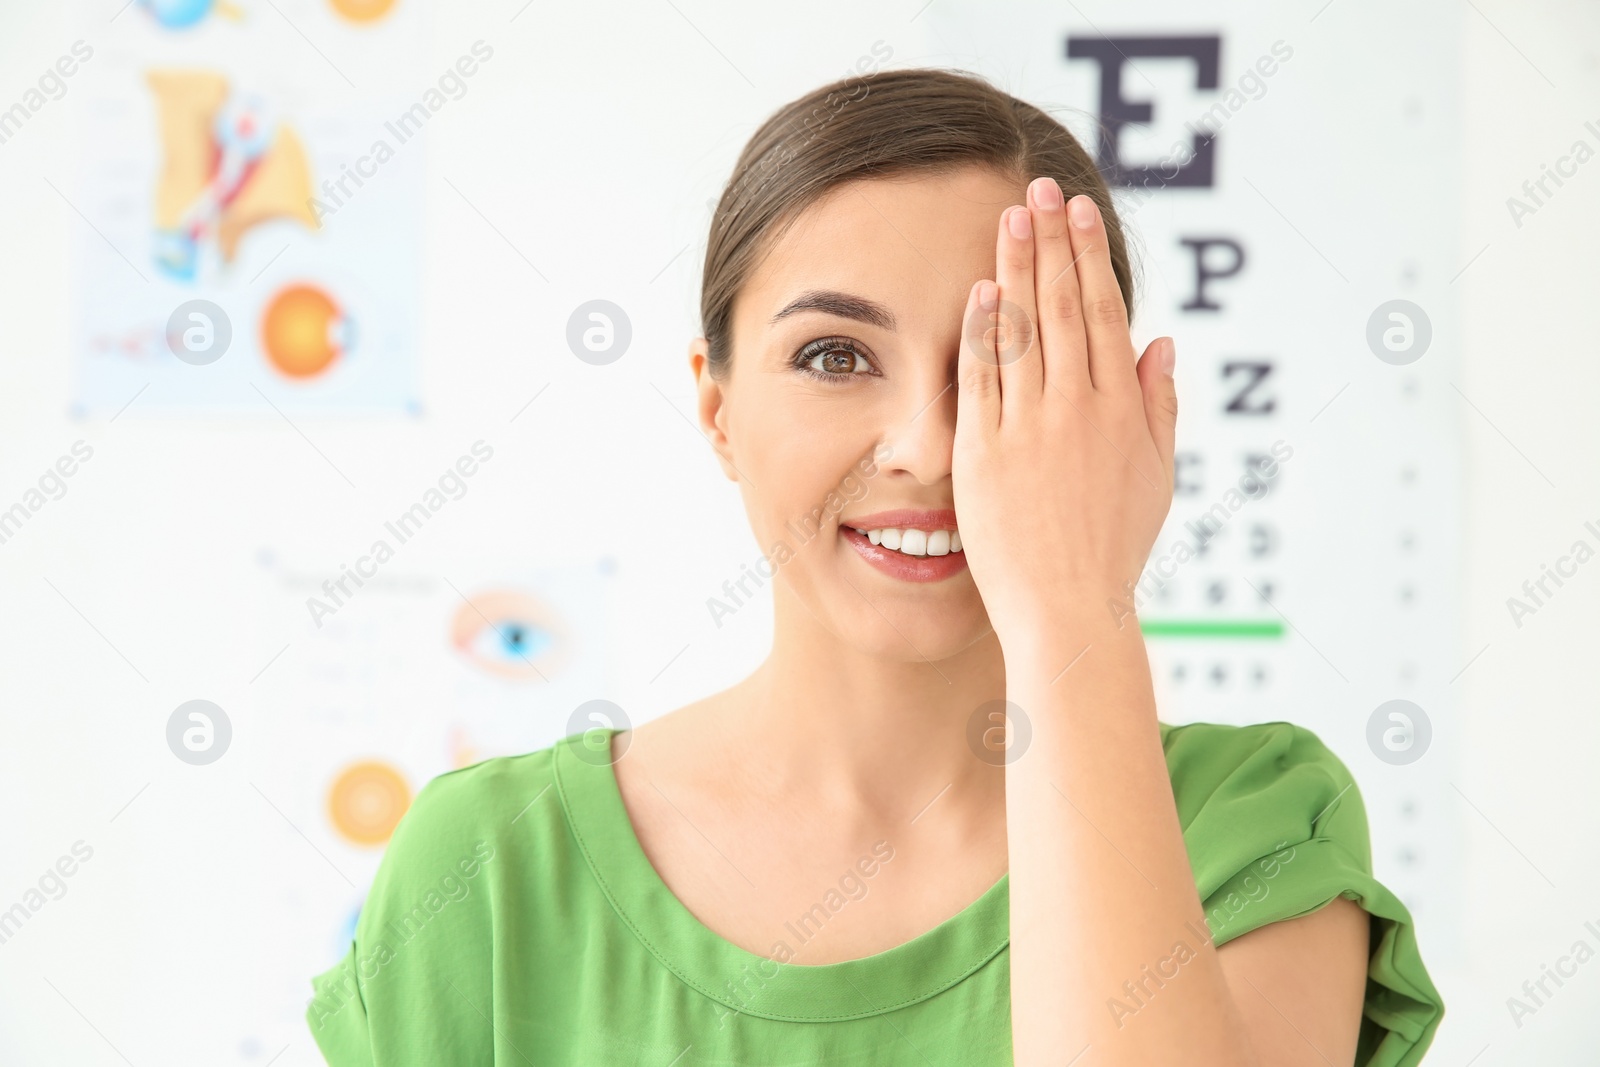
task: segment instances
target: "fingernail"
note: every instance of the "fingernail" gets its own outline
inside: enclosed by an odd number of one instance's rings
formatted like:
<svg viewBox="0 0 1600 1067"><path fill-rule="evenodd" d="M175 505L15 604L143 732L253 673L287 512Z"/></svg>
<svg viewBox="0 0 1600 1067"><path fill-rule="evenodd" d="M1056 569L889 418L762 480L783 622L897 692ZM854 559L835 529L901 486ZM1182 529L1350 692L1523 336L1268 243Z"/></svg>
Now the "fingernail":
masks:
<svg viewBox="0 0 1600 1067"><path fill-rule="evenodd" d="M1171 377L1174 371L1175 363L1175 342L1172 337L1163 338L1163 343L1160 353L1160 365L1164 374Z"/></svg>
<svg viewBox="0 0 1600 1067"><path fill-rule="evenodd" d="M1045 210L1059 209L1064 201L1061 189L1053 178L1045 176L1036 179L1032 185L1033 198L1036 205Z"/></svg>
<svg viewBox="0 0 1600 1067"><path fill-rule="evenodd" d="M1068 204L1069 215L1073 224L1080 228L1088 229L1094 225L1096 213L1096 207L1091 197L1084 194L1078 194Z"/></svg>
<svg viewBox="0 0 1600 1067"><path fill-rule="evenodd" d="M1014 238L1023 239L1030 237L1032 233L1030 212L1024 207L1018 207L1010 210L1008 221L1008 227L1011 234Z"/></svg>
<svg viewBox="0 0 1600 1067"><path fill-rule="evenodd" d="M989 281L980 282L978 297L980 308L986 312L994 311L998 303L998 288L995 282Z"/></svg>

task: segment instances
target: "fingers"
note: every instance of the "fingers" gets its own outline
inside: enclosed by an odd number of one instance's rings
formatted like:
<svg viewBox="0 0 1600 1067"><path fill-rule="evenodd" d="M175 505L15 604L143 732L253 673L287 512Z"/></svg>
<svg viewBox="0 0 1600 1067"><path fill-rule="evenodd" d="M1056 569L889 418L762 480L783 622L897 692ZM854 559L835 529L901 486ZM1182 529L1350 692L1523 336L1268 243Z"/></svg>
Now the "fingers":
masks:
<svg viewBox="0 0 1600 1067"><path fill-rule="evenodd" d="M1165 472L1168 486L1172 484L1174 473L1175 425L1177 414L1177 399L1174 379L1172 375L1174 348L1173 338L1163 337L1153 341L1137 364L1137 377L1142 391L1147 424Z"/></svg>
<svg viewBox="0 0 1600 1067"><path fill-rule="evenodd" d="M1027 196L1034 215L1036 280L1036 296L1039 318L1040 344L1045 382L1076 396L1091 388L1087 338L1083 323L1079 285L1064 198L1057 182L1047 176L1038 178L1029 185Z"/></svg>
<svg viewBox="0 0 1600 1067"><path fill-rule="evenodd" d="M963 316L964 336L958 350L957 381L957 426L989 431L999 424L1001 385L995 349L995 331L987 325L998 304L998 285L986 279L975 283L970 290Z"/></svg>
<svg viewBox="0 0 1600 1067"><path fill-rule="evenodd" d="M1089 374L1095 391L1111 393L1132 393L1137 387L1134 352L1129 334L1128 316L1111 261L1102 217L1092 198L1080 193L1068 202L1067 211L1081 299L1083 327L1087 336Z"/></svg>
<svg viewBox="0 0 1600 1067"><path fill-rule="evenodd" d="M1007 403L1038 396L1042 389L1044 373L1038 335L1035 293L1034 242L1031 213L1026 206L1018 205L1007 209L1001 216L997 244L997 278L1001 299L994 325L997 334L995 348L999 363L1001 391Z"/></svg>

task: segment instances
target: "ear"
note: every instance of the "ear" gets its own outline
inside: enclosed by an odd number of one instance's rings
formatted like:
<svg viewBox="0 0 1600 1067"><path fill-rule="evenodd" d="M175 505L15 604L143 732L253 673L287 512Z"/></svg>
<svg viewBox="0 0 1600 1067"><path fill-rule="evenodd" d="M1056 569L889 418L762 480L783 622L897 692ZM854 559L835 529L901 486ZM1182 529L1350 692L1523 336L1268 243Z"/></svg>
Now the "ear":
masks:
<svg viewBox="0 0 1600 1067"><path fill-rule="evenodd" d="M731 450L726 430L727 413L726 396L723 384L714 379L709 366L709 343L705 337L696 337L689 346L689 364L696 381L698 418L701 432L713 446L726 477L731 481L740 481L738 472L730 461Z"/></svg>

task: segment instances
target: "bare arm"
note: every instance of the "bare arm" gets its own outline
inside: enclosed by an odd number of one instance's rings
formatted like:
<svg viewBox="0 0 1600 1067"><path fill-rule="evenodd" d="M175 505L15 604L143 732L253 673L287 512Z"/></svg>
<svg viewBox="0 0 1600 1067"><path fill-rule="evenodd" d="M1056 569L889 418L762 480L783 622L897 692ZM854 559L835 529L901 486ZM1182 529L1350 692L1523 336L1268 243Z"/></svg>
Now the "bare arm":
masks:
<svg viewBox="0 0 1600 1067"><path fill-rule="evenodd" d="M1370 915L1353 901L1340 897L1310 915L1270 924L1238 937L1216 951L1261 1062L1286 1067L1323 1067L1354 1063L1368 970Z"/></svg>
<svg viewBox="0 0 1600 1067"><path fill-rule="evenodd" d="M1038 650L1007 657L1007 696L1032 720L1030 747L1007 768L1007 815L1010 862L1012 1007L1015 1062L1020 1065L1064 1064L1086 1049L1079 1065L1177 1063L1255 1067L1257 1059L1208 930L1185 849L1161 744L1143 641L1136 625L1119 630L1102 612L1100 619L1083 621L1066 642L1042 641ZM1050 682L1086 644L1090 650L1056 682Z"/></svg>
<svg viewBox="0 0 1600 1067"><path fill-rule="evenodd" d="M1048 177L1030 185L1029 205L1001 215L995 282L981 281L970 293L962 347L953 478L965 552L1006 659L1007 697L1032 732L1026 748L1008 754L1006 791L1010 867L1012 1032L1016 1064L1250 1066L1352 1062L1368 940L1343 905L1239 939L1221 952L1212 944L1189 862L1163 751L1145 645L1124 584L1137 580L1171 503L1176 394L1162 340L1136 359L1099 212L1075 227ZM1299 1045L1284 1038L1286 1028L1308 1035Z"/></svg>
<svg viewBox="0 0 1600 1067"><path fill-rule="evenodd" d="M1369 951L1367 912L1343 897L1310 915L1261 927L1218 948L1212 946L1184 844L1157 728L1142 640L1132 624L1120 635L1113 624L1051 660L1028 654L1008 666L1008 697L1029 716L1033 735L1025 753L1007 768L1012 937L1011 944L1013 1043L1018 1065L1050 1064L1105 1065L1168 1063L1238 1067L1346 1067L1354 1062ZM1086 643L1092 649L1052 685L1051 681Z"/></svg>

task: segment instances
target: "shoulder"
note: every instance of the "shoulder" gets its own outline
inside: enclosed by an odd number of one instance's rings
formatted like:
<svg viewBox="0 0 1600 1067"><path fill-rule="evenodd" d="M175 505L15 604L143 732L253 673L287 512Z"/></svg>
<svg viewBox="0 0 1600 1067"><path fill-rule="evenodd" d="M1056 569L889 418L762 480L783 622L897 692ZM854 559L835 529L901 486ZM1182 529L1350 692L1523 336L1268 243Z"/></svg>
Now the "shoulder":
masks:
<svg viewBox="0 0 1600 1067"><path fill-rule="evenodd" d="M1370 836L1363 798L1351 770L1311 729L1281 721L1241 726L1207 723L1162 727L1162 740L1178 812L1197 877L1224 878L1249 862L1301 843L1316 842L1337 848L1352 866L1370 873Z"/></svg>
<svg viewBox="0 0 1600 1067"><path fill-rule="evenodd" d="M529 876L547 877L562 864L521 861L525 855L549 856L565 842L564 820L554 786L554 745L528 754L493 758L435 776L421 790L391 836L359 914L354 937L342 961L312 979L314 995L305 1015L316 1041L330 1063L371 1063L373 1033L406 1029L402 1021L419 1003L433 1005L426 1032L410 1036L440 1053L428 1062L450 1062L449 1050L481 1049L479 1005L491 1001L487 962L493 958L497 908L543 889L525 882Z"/></svg>
<svg viewBox="0 0 1600 1067"><path fill-rule="evenodd" d="M1292 798L1301 803L1320 801L1332 807L1314 812L1325 820L1341 809L1360 808L1361 798L1352 771L1314 731L1289 722L1279 721L1241 726L1199 722L1176 726L1162 725L1162 741L1181 816L1185 824L1218 803L1259 807L1263 802L1281 803Z"/></svg>
<svg viewBox="0 0 1600 1067"><path fill-rule="evenodd" d="M1168 757L1169 766L1201 781L1246 769L1260 772L1287 771L1293 767L1321 771L1348 782L1351 778L1346 766L1311 729L1285 721L1274 721L1243 726L1204 722L1177 725L1161 724L1162 743Z"/></svg>
<svg viewBox="0 0 1600 1067"><path fill-rule="evenodd" d="M1356 1064L1415 1064L1429 1045L1443 1015L1443 1003L1423 963L1411 914L1402 902L1374 876L1367 815L1360 789L1350 769L1313 731L1286 721L1242 726L1202 723L1160 728L1183 834L1211 939L1219 946L1272 924L1326 912L1311 925L1300 926L1293 952L1314 958L1336 949L1308 947L1305 938L1334 946L1360 940L1362 918L1345 906L1326 908L1342 896L1368 915L1367 983ZM1254 951L1272 953L1285 945L1281 929L1277 938L1256 941Z"/></svg>
<svg viewBox="0 0 1600 1067"><path fill-rule="evenodd" d="M495 757L437 775L424 786L397 827L390 846L474 834L501 837L517 818L530 812L529 805L543 803L555 781L553 767L556 744L525 754Z"/></svg>
<svg viewBox="0 0 1600 1067"><path fill-rule="evenodd" d="M415 895L412 891L438 882L442 875L469 869L471 856L492 873L489 883L553 870L554 853L566 847L568 836L555 765L557 750L568 738L541 749L517 755L495 757L437 775L423 787L397 826L385 850L369 896L369 906Z"/></svg>
<svg viewBox="0 0 1600 1067"><path fill-rule="evenodd" d="M455 952L469 942L466 935L491 927L495 911L510 900L544 893L550 881L569 868L560 857L568 838L553 765L557 744L526 754L496 757L437 775L424 786L396 827L380 861L357 923L356 940L376 943L397 924L410 923L440 937L439 951ZM433 915L448 916L449 922L432 921Z"/></svg>

